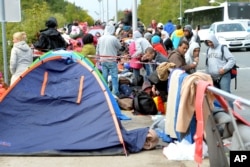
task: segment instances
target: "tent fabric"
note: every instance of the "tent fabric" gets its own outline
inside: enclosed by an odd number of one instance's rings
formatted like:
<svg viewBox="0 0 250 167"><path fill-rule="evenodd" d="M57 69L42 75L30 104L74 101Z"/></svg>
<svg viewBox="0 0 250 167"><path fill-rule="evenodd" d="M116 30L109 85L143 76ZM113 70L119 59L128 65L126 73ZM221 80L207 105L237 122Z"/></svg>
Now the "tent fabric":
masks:
<svg viewBox="0 0 250 167"><path fill-rule="evenodd" d="M145 142L148 129L144 128L129 132L122 127L119 118L120 108L105 84L89 64L83 61L74 61L70 52L68 54L72 61L62 56L51 56L37 62L30 67L8 90L6 94L1 97L0 102L0 154L15 155L43 154L73 152L77 153L82 152L113 149L117 148L116 153L121 153L126 154L126 149L131 152L136 152L142 149L143 143ZM125 142L129 147L125 148Z"/></svg>
<svg viewBox="0 0 250 167"><path fill-rule="evenodd" d="M57 56L60 55L60 57L64 59L69 62L73 60L76 61L84 62L84 65L89 67L93 71L94 71L96 75L102 80L106 89L110 89L109 88L102 75L99 71L89 59L83 55L80 54L76 52L72 52L63 50L59 50L57 51L51 51L46 53L35 60L31 66L31 67L36 65L39 62L43 62L45 58L46 59L52 58ZM111 101L115 109L116 114L119 119L122 120L130 120L132 119L128 117L121 113L119 106L113 97L111 92L109 91L107 91L107 92L112 100L113 101Z"/></svg>

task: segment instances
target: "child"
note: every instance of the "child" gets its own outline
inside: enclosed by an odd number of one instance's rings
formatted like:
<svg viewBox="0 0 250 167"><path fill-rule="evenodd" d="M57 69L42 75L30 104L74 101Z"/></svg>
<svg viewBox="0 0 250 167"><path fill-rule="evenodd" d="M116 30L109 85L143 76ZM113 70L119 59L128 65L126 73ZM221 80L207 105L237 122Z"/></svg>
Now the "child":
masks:
<svg viewBox="0 0 250 167"><path fill-rule="evenodd" d="M129 59L127 55L123 55L125 56L121 58L118 64L118 69L119 73L124 73L129 72L130 68Z"/></svg>

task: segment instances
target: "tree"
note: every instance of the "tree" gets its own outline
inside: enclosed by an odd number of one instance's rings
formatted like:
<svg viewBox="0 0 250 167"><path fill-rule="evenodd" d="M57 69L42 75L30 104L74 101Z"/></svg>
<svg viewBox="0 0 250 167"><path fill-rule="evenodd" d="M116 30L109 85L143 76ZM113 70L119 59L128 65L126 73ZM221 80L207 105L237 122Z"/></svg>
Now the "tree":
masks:
<svg viewBox="0 0 250 167"><path fill-rule="evenodd" d="M40 30L45 28L45 21L51 16L56 17L58 22L59 27L63 26L68 22L73 21L73 19L77 19L80 21L87 21L91 26L94 22L92 17L88 15L87 11L84 10L78 7L73 4L63 0L21 0L21 14L22 18L21 22L17 23L6 23L6 36L8 43L7 54L9 57L10 50L12 47L12 36L15 32L22 31L26 31L28 38L28 43L33 43L37 38L37 34ZM0 71L3 71L3 59L0 55ZM0 32L0 51L2 54L2 35ZM71 6L70 10L66 11L69 7L66 6Z"/></svg>

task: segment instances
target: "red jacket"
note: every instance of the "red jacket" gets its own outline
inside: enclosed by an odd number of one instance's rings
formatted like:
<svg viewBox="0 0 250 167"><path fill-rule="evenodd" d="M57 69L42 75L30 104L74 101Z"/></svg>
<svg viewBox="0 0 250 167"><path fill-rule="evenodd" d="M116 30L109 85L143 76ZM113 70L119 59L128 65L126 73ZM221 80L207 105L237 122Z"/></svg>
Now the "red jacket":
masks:
<svg viewBox="0 0 250 167"><path fill-rule="evenodd" d="M168 53L161 43L155 43L157 44L152 44L153 48L157 51L161 53L163 55L167 57L168 57Z"/></svg>

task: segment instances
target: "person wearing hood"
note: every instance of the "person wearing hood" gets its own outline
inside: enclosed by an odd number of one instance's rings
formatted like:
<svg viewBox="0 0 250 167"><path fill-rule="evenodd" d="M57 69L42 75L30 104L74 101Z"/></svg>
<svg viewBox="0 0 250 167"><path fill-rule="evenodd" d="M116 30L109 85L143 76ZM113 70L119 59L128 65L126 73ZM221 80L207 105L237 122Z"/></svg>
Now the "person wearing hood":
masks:
<svg viewBox="0 0 250 167"><path fill-rule="evenodd" d="M112 92L114 95L119 97L120 93L119 94L118 73L118 69L117 58L118 52L121 47L121 44L117 37L114 36L115 31L115 27L113 23L109 22L105 27L104 31L104 35L102 35L99 39L97 43L96 50L96 55L99 56L101 64L102 70L101 68L102 74L107 84L108 82L108 77L109 73L111 75L112 85Z"/></svg>
<svg viewBox="0 0 250 167"><path fill-rule="evenodd" d="M14 44L11 50L10 61L10 72L12 76L11 77L11 83L9 84L13 84L24 71L27 70L33 61L33 55L32 50L25 41L23 32L17 32L13 34L13 42Z"/></svg>
<svg viewBox="0 0 250 167"><path fill-rule="evenodd" d="M196 42L192 42L190 45L189 49L188 50L185 55L185 58L186 64L194 64L198 65L199 59L200 47L198 43ZM190 69L190 74L195 72L197 71L196 68Z"/></svg>
<svg viewBox="0 0 250 167"><path fill-rule="evenodd" d="M153 34L149 32L147 32L144 34L144 38L146 38L150 43L152 36L153 38Z"/></svg>
<svg viewBox="0 0 250 167"><path fill-rule="evenodd" d="M172 34L170 38L172 41L174 50L175 49L177 49L181 39L183 38L184 34L183 30L181 25L177 25L176 28L176 29Z"/></svg>
<svg viewBox="0 0 250 167"><path fill-rule="evenodd" d="M166 31L162 30L161 33L161 37L163 44L163 45L168 53L168 51L171 51L173 50L173 45L172 41L169 36L169 35Z"/></svg>
<svg viewBox="0 0 250 167"><path fill-rule="evenodd" d="M172 33L173 33L175 29L174 23L173 25L172 20L168 20L168 22L164 25L164 29L169 35L170 37Z"/></svg>
<svg viewBox="0 0 250 167"><path fill-rule="evenodd" d="M142 34L137 30L133 32L133 37L135 46L135 50L131 52L130 53L132 62L135 58L136 59L140 60L143 54L145 54L145 52L148 47L152 47L152 46L148 40L142 36ZM144 67L146 71L146 76L144 78L145 80L147 75L148 77L152 71L151 72L151 68L149 64L145 64ZM140 69L135 69L134 67L133 71L134 77L139 77L140 73Z"/></svg>
<svg viewBox="0 0 250 167"><path fill-rule="evenodd" d="M45 26L48 28L41 30L40 31L38 41L36 41L33 45L35 49L40 50L44 52L45 52L56 49L66 49L67 45L67 43L64 39L60 33L57 29L57 25L58 26L56 18L52 17L51 17L46 21Z"/></svg>
<svg viewBox="0 0 250 167"><path fill-rule="evenodd" d="M205 40L205 45L209 47L208 48L206 58L206 73L210 74L214 82L214 86L215 86L220 89L230 93L231 92L230 88L231 84L231 75L228 71L233 67L236 62L236 60L234 56L225 45L224 48L219 42L214 34L208 34L208 35ZM223 49L223 55L221 50L221 49Z"/></svg>
<svg viewBox="0 0 250 167"><path fill-rule="evenodd" d="M196 42L200 45L198 46L201 46L200 41L200 39L198 35L198 28L197 26L195 31L194 32L192 26L190 25L185 25L183 29L184 35L181 39L181 40L185 40L189 42L190 45L192 42Z"/></svg>
<svg viewBox="0 0 250 167"><path fill-rule="evenodd" d="M179 45L177 49L173 51L169 54L168 61L175 64L176 66L176 68L180 68L184 70L188 73L190 73L190 70L195 69L197 67L197 63L195 63L187 64L185 59L185 55L187 51L189 48L189 44L186 40L182 40Z"/></svg>
<svg viewBox="0 0 250 167"><path fill-rule="evenodd" d="M163 55L167 57L168 55L168 54L164 46L161 42L161 38L157 35L154 35L151 39L151 43L154 49L159 52Z"/></svg>

